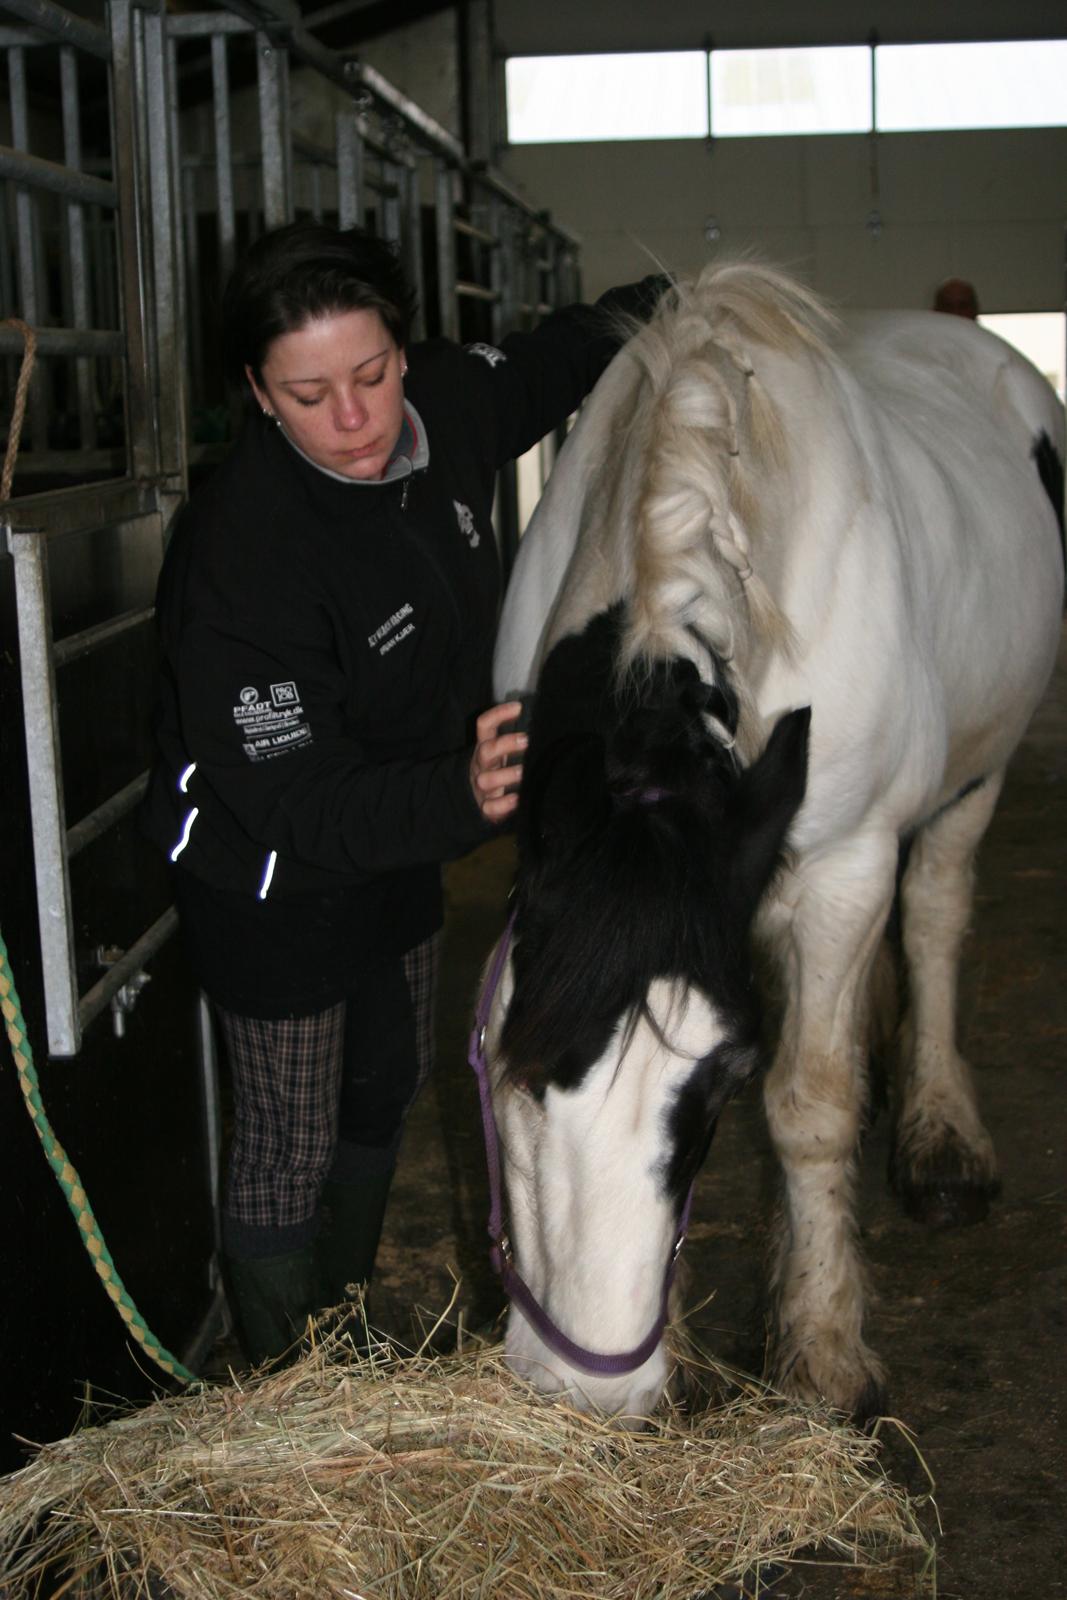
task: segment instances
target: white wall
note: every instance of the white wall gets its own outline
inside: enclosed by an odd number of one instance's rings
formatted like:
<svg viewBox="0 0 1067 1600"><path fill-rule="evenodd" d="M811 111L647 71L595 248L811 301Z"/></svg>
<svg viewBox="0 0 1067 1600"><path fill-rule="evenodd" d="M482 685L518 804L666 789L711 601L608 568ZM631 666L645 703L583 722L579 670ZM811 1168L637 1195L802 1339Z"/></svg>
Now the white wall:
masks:
<svg viewBox="0 0 1067 1600"><path fill-rule="evenodd" d="M582 239L583 287L587 297L649 270L645 247L674 272L693 273L716 251L731 253L751 247L799 272L821 292L854 307L928 305L938 282L953 274L975 281L984 311L1056 310L1063 305L1065 221L1067 217L1067 129L880 136L877 143L878 197L872 193L870 138L850 136L719 140L709 149L703 140L515 147L504 152L500 163L514 183ZM881 233L874 237L866 222L876 204L882 219ZM710 217L720 228L720 241L709 246L704 231Z"/></svg>

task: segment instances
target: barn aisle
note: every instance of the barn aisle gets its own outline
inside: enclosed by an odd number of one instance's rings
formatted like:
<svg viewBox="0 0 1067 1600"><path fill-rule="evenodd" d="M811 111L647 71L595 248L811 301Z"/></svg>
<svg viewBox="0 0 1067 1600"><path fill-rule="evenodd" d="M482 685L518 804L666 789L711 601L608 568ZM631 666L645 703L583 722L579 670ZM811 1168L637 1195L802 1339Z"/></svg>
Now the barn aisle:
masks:
<svg viewBox="0 0 1067 1600"><path fill-rule="evenodd" d="M942 1524L938 1584L940 1600L1000 1600L1005 1594L1065 1595L1063 1527L1067 1526L1063 1423L1067 1113L1067 1006L1063 962L1067 930L1067 648L1062 649L1056 676L1018 755L980 858L973 928L963 956L960 1044L974 1066L983 1113L998 1148L1004 1190L985 1225L933 1235L904 1218L885 1186L889 1118L877 1114L863 1153L861 1219L875 1297L869 1336L891 1366L891 1408L912 1431L935 1478ZM502 925L512 863L511 844L504 838L450 870L437 1077L413 1114L383 1243L374 1311L399 1338L410 1338L413 1307L432 1320L449 1302L455 1277L461 1280L456 1309L472 1327L486 1323L501 1306L483 1246L487 1196L475 1086L466 1062L466 1032L481 962ZM775 1183L757 1097L752 1094L725 1115L697 1192L687 1256L693 1302L714 1296L693 1318L699 1336L717 1357L753 1370L763 1358L762 1266ZM809 1570L789 1577L777 1594L834 1600L877 1593L856 1574ZM921 1491L921 1472L906 1452L893 1449L893 1469ZM893 1600L914 1592L904 1580Z"/></svg>

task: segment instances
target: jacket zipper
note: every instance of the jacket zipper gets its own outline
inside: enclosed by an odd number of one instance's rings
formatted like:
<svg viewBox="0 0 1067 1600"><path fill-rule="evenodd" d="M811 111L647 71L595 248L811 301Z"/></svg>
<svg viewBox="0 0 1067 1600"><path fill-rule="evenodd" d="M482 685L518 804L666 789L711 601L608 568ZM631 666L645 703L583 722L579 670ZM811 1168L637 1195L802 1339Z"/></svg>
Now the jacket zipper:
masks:
<svg viewBox="0 0 1067 1600"><path fill-rule="evenodd" d="M422 558L436 579L450 607L460 638L463 634L463 616L459 601L444 573L428 541L421 541L410 535L415 555ZM413 472L404 479L401 487L400 506L401 513L406 511L409 486L415 474Z"/></svg>

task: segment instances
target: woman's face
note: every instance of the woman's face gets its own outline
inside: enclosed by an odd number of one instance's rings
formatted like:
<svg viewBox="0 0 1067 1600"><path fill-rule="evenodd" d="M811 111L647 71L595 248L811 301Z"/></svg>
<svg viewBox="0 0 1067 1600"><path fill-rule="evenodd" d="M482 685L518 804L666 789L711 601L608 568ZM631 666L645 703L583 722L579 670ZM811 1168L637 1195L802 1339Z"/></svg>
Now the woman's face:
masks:
<svg viewBox="0 0 1067 1600"><path fill-rule="evenodd" d="M316 464L354 480L376 480L383 475L401 431L403 420L403 353L385 327L378 312L365 309L327 314L273 340L262 365L262 387L247 367L246 373L259 405L278 418L290 439Z"/></svg>

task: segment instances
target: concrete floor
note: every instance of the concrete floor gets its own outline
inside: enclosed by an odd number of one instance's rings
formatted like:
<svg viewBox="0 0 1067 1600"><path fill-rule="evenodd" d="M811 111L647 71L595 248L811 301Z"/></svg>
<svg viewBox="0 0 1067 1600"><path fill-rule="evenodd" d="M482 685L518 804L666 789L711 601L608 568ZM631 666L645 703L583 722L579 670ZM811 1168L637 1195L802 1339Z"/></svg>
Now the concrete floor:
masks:
<svg viewBox="0 0 1067 1600"><path fill-rule="evenodd" d="M1067 650L1020 752L980 857L973 928L965 950L960 1007L960 1041L975 1070L981 1106L1002 1163L1003 1193L985 1224L969 1229L932 1234L904 1218L885 1188L888 1117L877 1118L864 1150L861 1219L874 1296L868 1335L890 1364L892 1411L909 1426L935 1479L940 1518L938 1592L942 1600L999 1600L1006 1596L1066 1595L1067 1509L1063 1412L1065 1296L1067 998L1063 963L1067 924ZM510 842L503 838L451 869L437 1077L412 1115L380 1259L376 1311L402 1337L417 1307L431 1320L443 1309L459 1279L458 1308L476 1326L502 1306L485 1254L486 1187L476 1092L466 1058L466 1034L481 963L502 925L512 863ZM687 1254L694 1302L715 1296L696 1318L696 1331L716 1357L757 1371L764 1342L762 1283L774 1174L756 1092L733 1106L723 1120L696 1195ZM844 1572L818 1572L788 1578L782 1593L831 1600L864 1595L912 1596L916 1583L903 1576L891 1590ZM919 1492L923 1486L914 1456L893 1449L889 1468Z"/></svg>

